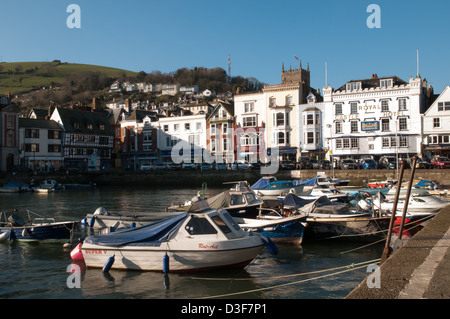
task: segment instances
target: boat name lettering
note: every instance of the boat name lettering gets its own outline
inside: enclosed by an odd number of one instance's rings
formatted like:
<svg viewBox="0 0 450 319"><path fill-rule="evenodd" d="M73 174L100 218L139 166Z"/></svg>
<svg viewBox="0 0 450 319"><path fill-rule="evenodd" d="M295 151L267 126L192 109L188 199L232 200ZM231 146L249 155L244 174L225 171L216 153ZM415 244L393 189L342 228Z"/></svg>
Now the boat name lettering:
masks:
<svg viewBox="0 0 450 319"><path fill-rule="evenodd" d="M106 254L107 252L107 250L85 250L84 253L89 254Z"/></svg>
<svg viewBox="0 0 450 319"><path fill-rule="evenodd" d="M210 245L206 245L202 243L199 243L198 247L200 248L211 249L217 249L218 247L219 246L214 244Z"/></svg>

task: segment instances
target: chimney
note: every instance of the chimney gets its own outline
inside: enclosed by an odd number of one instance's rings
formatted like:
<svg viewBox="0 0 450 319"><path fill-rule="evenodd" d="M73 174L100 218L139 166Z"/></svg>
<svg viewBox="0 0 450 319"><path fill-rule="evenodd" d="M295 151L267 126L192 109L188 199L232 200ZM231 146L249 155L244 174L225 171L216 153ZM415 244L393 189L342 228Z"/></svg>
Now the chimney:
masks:
<svg viewBox="0 0 450 319"><path fill-rule="evenodd" d="M377 74L372 74L372 79L378 79Z"/></svg>
<svg viewBox="0 0 450 319"><path fill-rule="evenodd" d="M11 93L9 90L7 93L6 91L6 95L10 101L11 99Z"/></svg>

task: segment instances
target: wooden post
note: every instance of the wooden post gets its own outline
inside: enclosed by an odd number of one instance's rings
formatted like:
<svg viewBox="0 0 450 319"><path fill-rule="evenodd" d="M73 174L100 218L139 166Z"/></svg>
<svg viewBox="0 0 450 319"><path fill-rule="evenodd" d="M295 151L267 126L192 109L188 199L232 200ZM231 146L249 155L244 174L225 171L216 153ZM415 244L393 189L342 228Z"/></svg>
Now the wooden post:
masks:
<svg viewBox="0 0 450 319"><path fill-rule="evenodd" d="M413 162L413 164L410 179L408 186L408 187L404 204L402 217L400 226L399 231L399 239L401 240L403 231L406 214L408 206L409 199L413 181L414 179L415 169L417 158L415 155Z"/></svg>
<svg viewBox="0 0 450 319"><path fill-rule="evenodd" d="M387 258L389 254L389 250L390 242L392 234L393 227L396 216L397 205L401 187L404 169L405 162L406 161L402 160L399 178L397 182L397 187L391 215L390 223L385 246L380 263L380 264L384 263ZM381 205L381 200L380 202L380 207Z"/></svg>

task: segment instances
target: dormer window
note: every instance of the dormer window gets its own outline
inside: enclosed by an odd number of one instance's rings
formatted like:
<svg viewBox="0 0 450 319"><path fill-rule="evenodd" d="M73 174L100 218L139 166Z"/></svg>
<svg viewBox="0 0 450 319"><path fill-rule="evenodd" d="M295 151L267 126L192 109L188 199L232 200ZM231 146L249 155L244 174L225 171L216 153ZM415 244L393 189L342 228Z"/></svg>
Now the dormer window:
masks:
<svg viewBox="0 0 450 319"><path fill-rule="evenodd" d="M392 79L383 79L381 80L380 81L380 87L383 88L388 88L392 87Z"/></svg>
<svg viewBox="0 0 450 319"><path fill-rule="evenodd" d="M351 83L347 83L346 88L347 91L360 90L361 88L361 82L349 82Z"/></svg>

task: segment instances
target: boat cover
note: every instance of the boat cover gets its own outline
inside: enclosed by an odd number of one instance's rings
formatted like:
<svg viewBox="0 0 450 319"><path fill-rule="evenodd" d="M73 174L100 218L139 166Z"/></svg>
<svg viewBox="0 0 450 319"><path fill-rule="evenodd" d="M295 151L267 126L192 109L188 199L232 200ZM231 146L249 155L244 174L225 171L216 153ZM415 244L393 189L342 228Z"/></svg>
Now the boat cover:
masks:
<svg viewBox="0 0 450 319"><path fill-rule="evenodd" d="M24 187L28 188L29 186L29 185L21 181L16 180L12 180L14 181L11 181L4 185L4 187L15 187L19 188Z"/></svg>
<svg viewBox="0 0 450 319"><path fill-rule="evenodd" d="M267 188L270 183L276 181L276 179L275 177L267 178L264 177L260 179L252 185L251 184L250 189L255 190L263 189Z"/></svg>
<svg viewBox="0 0 450 319"><path fill-rule="evenodd" d="M164 242L170 239L171 235L177 230L188 216L187 211L182 213L150 224L135 228L127 228L127 229L107 234L103 234L87 237L84 241L87 243L103 246L118 247L126 245L141 246L159 246Z"/></svg>
<svg viewBox="0 0 450 319"><path fill-rule="evenodd" d="M292 209L296 209L304 206L313 202L315 202L316 199L304 199L294 194L290 193L286 195L283 201L284 207L287 208Z"/></svg>
<svg viewBox="0 0 450 319"><path fill-rule="evenodd" d="M435 188L436 186L437 185L433 182L429 180L421 180L415 184L414 187L417 188Z"/></svg>
<svg viewBox="0 0 450 319"><path fill-rule="evenodd" d="M227 191L226 191L207 199L207 201L208 205L212 208L215 209L224 208L229 206L230 205L231 197L230 193Z"/></svg>
<svg viewBox="0 0 450 319"><path fill-rule="evenodd" d="M317 183L317 177L313 177L313 178L305 180L294 180L294 185L298 185L311 186L315 186Z"/></svg>

